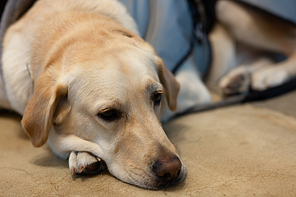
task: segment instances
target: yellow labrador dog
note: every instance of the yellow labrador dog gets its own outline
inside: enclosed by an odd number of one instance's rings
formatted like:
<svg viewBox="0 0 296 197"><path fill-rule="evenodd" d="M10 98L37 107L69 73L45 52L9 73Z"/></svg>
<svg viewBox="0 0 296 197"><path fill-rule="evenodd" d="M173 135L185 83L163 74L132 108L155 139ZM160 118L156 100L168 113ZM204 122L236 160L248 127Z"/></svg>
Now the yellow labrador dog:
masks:
<svg viewBox="0 0 296 197"><path fill-rule="evenodd" d="M176 101L179 89L179 85L172 75L165 67L151 46L139 38L137 29L134 21L128 14L124 6L114 0L98 0L94 1L76 0L39 0L34 5L25 15L8 29L5 35L3 45L3 77L0 84L1 107L14 110L23 115L22 124L24 129L29 136L34 146L39 147L47 143L56 154L64 158L69 158L69 167L72 173L80 173L88 166L102 158L106 162L109 172L124 182L147 188L155 189L181 182L186 175L186 169L179 157L177 151L164 132L159 119L162 104L166 102L171 110L176 109Z"/></svg>

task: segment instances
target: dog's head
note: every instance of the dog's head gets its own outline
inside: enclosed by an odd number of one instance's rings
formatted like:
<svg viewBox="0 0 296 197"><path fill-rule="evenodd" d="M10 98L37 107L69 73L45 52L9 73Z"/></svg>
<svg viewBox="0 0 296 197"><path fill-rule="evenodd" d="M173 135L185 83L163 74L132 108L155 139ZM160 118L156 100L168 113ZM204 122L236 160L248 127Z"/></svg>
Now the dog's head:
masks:
<svg viewBox="0 0 296 197"><path fill-rule="evenodd" d="M48 140L53 150L59 153L63 152L68 153L72 150L79 151L91 151L87 147L73 141L71 145L63 144L63 140L69 136L74 135L86 141L96 144L100 148L91 152L105 161L111 174L126 182L143 187L156 189L183 180L186 174L186 169L179 157L175 148L167 137L161 125L159 118L162 102L165 98L171 110L176 110L176 102L179 86L173 76L165 67L162 61L156 54L151 46L132 33L122 30L112 32L111 36L102 41L92 40L93 38L85 36L73 43L64 51L48 61L48 65L37 79L34 93L25 111L22 122L24 128L30 137L34 146L40 147Z"/></svg>

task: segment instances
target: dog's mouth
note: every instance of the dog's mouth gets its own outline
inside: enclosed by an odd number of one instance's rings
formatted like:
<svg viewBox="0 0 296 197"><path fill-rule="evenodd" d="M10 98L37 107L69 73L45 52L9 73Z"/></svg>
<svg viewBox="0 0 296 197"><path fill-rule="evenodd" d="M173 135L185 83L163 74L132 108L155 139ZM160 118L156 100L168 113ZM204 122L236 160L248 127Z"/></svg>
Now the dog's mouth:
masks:
<svg viewBox="0 0 296 197"><path fill-rule="evenodd" d="M181 182L183 181L186 176L186 168L185 168L182 170L180 169L177 177L173 179L170 181L166 181L167 177L161 177L154 182L153 186L151 185L145 185L139 186L149 189L157 190L161 189L173 187L177 185ZM99 158L97 162L87 165L79 175L80 176L94 176L100 174L104 174L102 173L108 172L108 168L106 162L103 160Z"/></svg>

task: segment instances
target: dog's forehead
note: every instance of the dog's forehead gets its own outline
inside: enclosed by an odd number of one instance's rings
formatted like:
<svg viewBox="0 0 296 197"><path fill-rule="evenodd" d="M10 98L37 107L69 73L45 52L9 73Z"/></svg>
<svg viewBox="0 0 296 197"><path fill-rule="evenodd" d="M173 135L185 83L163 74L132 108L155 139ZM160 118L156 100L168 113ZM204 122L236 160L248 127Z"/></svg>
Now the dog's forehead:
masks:
<svg viewBox="0 0 296 197"><path fill-rule="evenodd" d="M93 104L101 101L102 100L121 103L127 102L131 96L153 91L152 89L161 89L162 87L159 81L156 67L154 63L154 55L149 53L145 54L143 52L134 50L124 50L117 53L107 53L95 60L86 62L87 65L79 66L75 72L76 78L71 88L73 93L89 103Z"/></svg>
<svg viewBox="0 0 296 197"><path fill-rule="evenodd" d="M145 51L130 51L126 50L119 55L120 60L119 67L121 67L127 75L131 75L130 78L132 78L131 76L137 75L141 79L143 75L147 75L155 79L156 80L158 80L157 69L155 62L156 57L152 53Z"/></svg>

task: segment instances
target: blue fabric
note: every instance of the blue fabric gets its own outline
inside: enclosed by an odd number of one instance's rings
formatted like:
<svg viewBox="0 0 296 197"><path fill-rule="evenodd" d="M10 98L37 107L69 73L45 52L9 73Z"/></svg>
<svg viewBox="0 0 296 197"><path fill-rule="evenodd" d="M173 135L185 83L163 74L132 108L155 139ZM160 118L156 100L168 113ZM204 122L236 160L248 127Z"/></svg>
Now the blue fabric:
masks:
<svg viewBox="0 0 296 197"><path fill-rule="evenodd" d="M126 6L128 10L135 20L139 28L140 34L142 37L144 39L152 45L158 54L163 60L167 68L172 71L176 65L186 54L190 48L190 43L192 36L193 28L191 14L186 0L140 0L142 1L134 0L118 0Z"/></svg>
<svg viewBox="0 0 296 197"><path fill-rule="evenodd" d="M148 27L150 6L149 5L149 1L151 0L119 0L120 2L124 4L130 14L134 19L138 27L140 34L141 37L144 38Z"/></svg>

